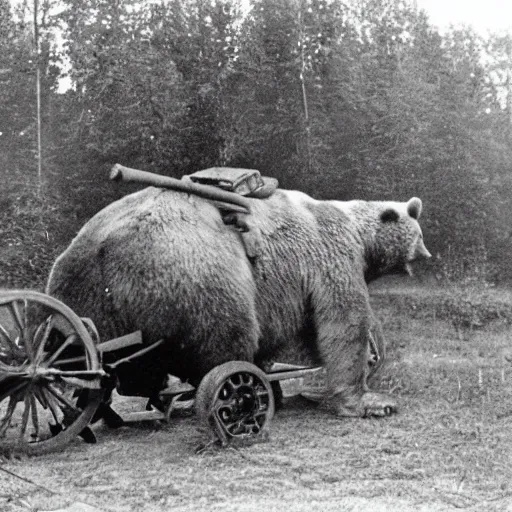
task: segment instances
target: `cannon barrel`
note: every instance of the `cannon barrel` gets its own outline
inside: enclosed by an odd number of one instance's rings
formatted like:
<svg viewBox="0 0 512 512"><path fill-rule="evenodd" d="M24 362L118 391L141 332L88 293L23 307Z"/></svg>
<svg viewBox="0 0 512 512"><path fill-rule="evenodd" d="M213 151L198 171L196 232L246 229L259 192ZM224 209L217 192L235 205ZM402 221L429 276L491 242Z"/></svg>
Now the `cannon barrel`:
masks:
<svg viewBox="0 0 512 512"><path fill-rule="evenodd" d="M237 193L222 190L213 186L198 184L186 179L179 180L174 178L127 167L120 164L115 164L112 168L110 174L110 179L114 181L134 182L183 192L196 195L213 201L220 209L242 213L251 213L250 201Z"/></svg>

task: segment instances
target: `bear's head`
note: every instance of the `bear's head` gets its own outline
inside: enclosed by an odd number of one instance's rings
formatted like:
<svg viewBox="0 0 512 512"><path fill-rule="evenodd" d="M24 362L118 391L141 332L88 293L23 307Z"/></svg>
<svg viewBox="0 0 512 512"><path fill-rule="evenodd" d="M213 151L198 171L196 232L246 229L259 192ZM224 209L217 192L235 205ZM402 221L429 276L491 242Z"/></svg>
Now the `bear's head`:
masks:
<svg viewBox="0 0 512 512"><path fill-rule="evenodd" d="M373 225L371 229L371 236L366 245L367 252L366 259L365 280L369 282L384 274L397 273L403 273L412 274L411 263L417 260L431 257L430 253L425 246L421 228L418 222L422 209L422 201L415 197L404 203L396 202L370 202L373 220Z"/></svg>

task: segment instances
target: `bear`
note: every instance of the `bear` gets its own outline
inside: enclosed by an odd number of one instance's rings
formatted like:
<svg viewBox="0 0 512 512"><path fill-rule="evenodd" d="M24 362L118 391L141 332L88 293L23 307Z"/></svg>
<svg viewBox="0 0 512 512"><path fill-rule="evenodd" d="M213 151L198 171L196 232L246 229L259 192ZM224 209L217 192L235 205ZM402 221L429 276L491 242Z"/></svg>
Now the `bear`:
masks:
<svg viewBox="0 0 512 512"><path fill-rule="evenodd" d="M245 224L260 235L258 254L252 257L247 255L241 234L234 225L226 225L218 208L208 200L182 192L159 188L148 187L112 203L92 217L82 228L66 250L55 260L47 284L47 293L61 300L81 316L93 319L101 339L105 340L140 330L146 345L164 339L158 348L143 356L123 378L128 394L152 395L160 389L168 373L195 385L215 366L231 360L250 361L261 367L291 346L307 352L326 369L327 389L323 404L339 416L389 415L398 408L392 396L371 391L368 386L372 348L383 349L381 328L370 306L368 284L380 276L391 273L409 273L412 261L429 257L418 220L422 210L422 201L415 197L406 202L317 200L302 192L279 189L268 199L250 199L251 215L245 215Z"/></svg>

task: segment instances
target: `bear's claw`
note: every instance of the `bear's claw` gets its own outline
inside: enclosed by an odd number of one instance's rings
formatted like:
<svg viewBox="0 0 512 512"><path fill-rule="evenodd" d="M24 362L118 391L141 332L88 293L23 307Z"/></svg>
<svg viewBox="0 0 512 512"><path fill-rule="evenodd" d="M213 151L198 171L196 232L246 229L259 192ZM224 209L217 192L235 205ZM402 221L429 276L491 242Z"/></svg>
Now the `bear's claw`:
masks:
<svg viewBox="0 0 512 512"><path fill-rule="evenodd" d="M396 400L391 396L384 394L372 392L365 392L360 397L348 396L341 393L336 394L328 400L330 407L337 416L350 417L373 417L371 416L383 417L390 416L398 411Z"/></svg>
<svg viewBox="0 0 512 512"><path fill-rule="evenodd" d="M388 407L380 408L367 408L365 411L364 417L378 416L379 417L391 416L393 414L397 412L397 407L395 406L396 407L386 406Z"/></svg>

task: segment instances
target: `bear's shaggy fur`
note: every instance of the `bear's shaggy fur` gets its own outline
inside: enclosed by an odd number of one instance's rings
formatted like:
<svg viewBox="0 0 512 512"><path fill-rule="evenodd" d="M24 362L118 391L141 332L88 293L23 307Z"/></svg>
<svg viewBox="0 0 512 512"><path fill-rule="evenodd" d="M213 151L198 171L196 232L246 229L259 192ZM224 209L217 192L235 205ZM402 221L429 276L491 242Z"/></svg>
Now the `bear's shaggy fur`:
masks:
<svg viewBox="0 0 512 512"><path fill-rule="evenodd" d="M96 214L81 230L66 251L58 257L52 269L47 288L48 293L62 300L79 314L93 319L103 340L141 329L146 344L165 338L165 343L138 366L137 387L143 380L154 393L169 373L196 384L213 367L230 360L244 360L262 364L290 344L306 347L312 356L326 366L330 391L327 403L337 413L343 415L381 414L395 409L392 397L370 392L366 386L372 318L367 282L387 273L405 271L409 263L419 257L428 257L418 222L422 205L415 197L408 202L318 201L301 192L280 190L266 200L252 200L252 215L247 217L248 224L261 232L261 254L252 260L247 257L239 232L224 223L217 208L207 201L184 193L150 187L125 197Z"/></svg>

